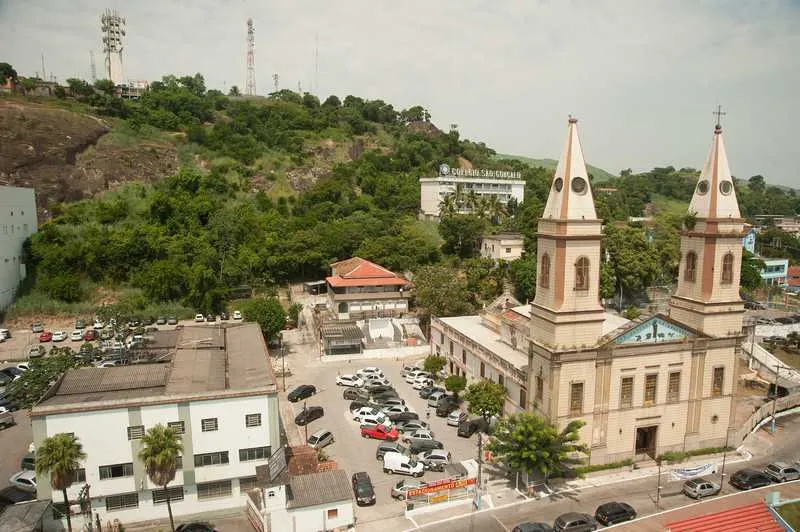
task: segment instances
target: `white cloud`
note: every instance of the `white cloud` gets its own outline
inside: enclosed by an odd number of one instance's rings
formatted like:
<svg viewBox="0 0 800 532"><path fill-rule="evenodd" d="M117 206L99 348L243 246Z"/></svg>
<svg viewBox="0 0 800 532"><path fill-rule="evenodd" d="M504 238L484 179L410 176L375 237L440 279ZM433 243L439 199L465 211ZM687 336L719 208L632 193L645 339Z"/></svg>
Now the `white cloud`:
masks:
<svg viewBox="0 0 800 532"><path fill-rule="evenodd" d="M800 65L795 57L800 47L798 4L785 1L740 2L730 1L685 2L618 0L505 0L420 0L262 1L226 0L107 2L88 0L68 2L0 0L0 60L7 60L25 74L40 70L40 54L44 52L48 68L61 80L73 76L88 77L88 50L94 49L101 70L99 12L115 6L127 20L125 71L132 79L156 79L166 73L203 73L210 87L245 86L245 19L255 19L257 81L260 93L272 88L272 73L279 72L281 87L310 89L314 80L314 42L319 37L319 94L358 95L386 100L401 108L419 103L427 107L441 127L457 122L462 133L502 151L532 156L557 156L566 130L566 116L571 112L579 117L587 160L616 173L622 168L647 169L657 165L701 166L711 137L713 108L719 101L730 111L724 121L727 145L734 173L741 177L763 172L770 182L800 185L793 139L797 112L793 105L800 90Z"/></svg>

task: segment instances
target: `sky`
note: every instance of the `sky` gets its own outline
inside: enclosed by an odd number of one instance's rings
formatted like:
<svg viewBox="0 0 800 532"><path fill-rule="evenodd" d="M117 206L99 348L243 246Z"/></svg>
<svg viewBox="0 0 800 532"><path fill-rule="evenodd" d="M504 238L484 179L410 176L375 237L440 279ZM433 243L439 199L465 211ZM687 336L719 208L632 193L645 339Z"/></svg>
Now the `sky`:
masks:
<svg viewBox="0 0 800 532"><path fill-rule="evenodd" d="M800 2L796 0L705 1L611 0L265 0L136 0L0 0L0 61L10 62L22 76L40 73L42 53L48 78L90 77L89 51L94 50L98 73L104 70L99 16L105 8L116 8L126 20L123 65L127 78L155 80L166 74L203 74L208 87L223 90L246 86L246 20L254 19L256 82L260 95L273 90L273 73L279 75L279 87L313 92L323 99L331 94L385 100L399 110L419 104L428 109L434 123L444 130L456 123L462 136L485 143L499 152L539 158L557 158L566 139L568 115L577 116L586 161L616 174L627 167L639 172L656 166L701 167L711 143L717 103L727 112L722 121L732 173L741 179L762 173L769 183L800 187L796 131L800 85Z"/></svg>

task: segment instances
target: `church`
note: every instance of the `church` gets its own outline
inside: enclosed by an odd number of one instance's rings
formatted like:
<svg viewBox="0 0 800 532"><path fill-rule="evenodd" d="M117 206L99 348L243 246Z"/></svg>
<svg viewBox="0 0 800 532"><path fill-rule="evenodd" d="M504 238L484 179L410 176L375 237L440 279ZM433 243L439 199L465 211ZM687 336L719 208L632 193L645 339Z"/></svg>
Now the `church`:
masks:
<svg viewBox="0 0 800 532"><path fill-rule="evenodd" d="M570 117L566 143L557 166L537 234L537 291L529 313L527 405L562 429L572 420L582 420L581 439L590 448L590 464L610 463L628 459L654 458L665 452L724 446L733 410L736 365L742 340L743 303L738 296L744 222L740 214L719 124L715 128L710 151L695 188L681 236L681 259L677 287L669 302L669 314L656 314L642 321L611 328L599 297L602 221L598 220L577 129L577 120Z"/></svg>

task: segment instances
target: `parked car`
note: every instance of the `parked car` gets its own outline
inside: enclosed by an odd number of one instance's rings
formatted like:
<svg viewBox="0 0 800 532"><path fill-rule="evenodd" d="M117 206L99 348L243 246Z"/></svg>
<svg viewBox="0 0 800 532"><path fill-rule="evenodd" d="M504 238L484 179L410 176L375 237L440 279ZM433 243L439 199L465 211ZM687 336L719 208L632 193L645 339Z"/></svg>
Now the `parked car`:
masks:
<svg viewBox="0 0 800 532"><path fill-rule="evenodd" d="M586 532L595 531L597 528L597 523L591 515L583 513L569 512L559 516L554 523L553 529L557 532Z"/></svg>
<svg viewBox="0 0 800 532"><path fill-rule="evenodd" d="M370 396L369 392L364 389L356 388L348 388L343 391L343 398L347 400L369 400Z"/></svg>
<svg viewBox="0 0 800 532"><path fill-rule="evenodd" d="M767 486L772 483L771 478L765 474L763 472L753 468L744 468L734 473L730 478L729 483L733 486L741 490L747 490Z"/></svg>
<svg viewBox="0 0 800 532"><path fill-rule="evenodd" d="M399 397L399 394L393 389L391 390L387 390L379 393L375 393L371 394L372 399L376 402L381 402L390 399Z"/></svg>
<svg viewBox="0 0 800 532"><path fill-rule="evenodd" d="M23 470L31 470L31 471L35 470L35 452L30 452L25 454L20 462L20 469Z"/></svg>
<svg viewBox="0 0 800 532"><path fill-rule="evenodd" d="M205 318L203 314L201 313L197 313L194 318L194 321L197 323L201 323L205 321Z"/></svg>
<svg viewBox="0 0 800 532"><path fill-rule="evenodd" d="M391 492L390 491L392 497L399 500L404 500L408 491L412 489L417 489L423 487L425 484L422 482L417 481L401 480L396 485L392 487Z"/></svg>
<svg viewBox="0 0 800 532"><path fill-rule="evenodd" d="M427 376L421 376L416 378L412 384L412 388L416 390L420 390L425 387L433 385L434 383L433 379Z"/></svg>
<svg viewBox="0 0 800 532"><path fill-rule="evenodd" d="M461 410L455 410L449 414L446 422L448 426L459 427L463 422L468 421L468 414Z"/></svg>
<svg viewBox="0 0 800 532"><path fill-rule="evenodd" d="M9 411L15 411L19 409L19 405L15 402L11 401L5 393L0 393L0 407L4 407Z"/></svg>
<svg viewBox="0 0 800 532"><path fill-rule="evenodd" d="M395 423L399 423L406 422L415 421L419 419L419 415L416 412L409 411L395 414L391 414L388 416L391 421Z"/></svg>
<svg viewBox="0 0 800 532"><path fill-rule="evenodd" d="M412 420L410 421L402 422L398 422L398 430L405 433L411 433L417 430L428 430L429 426L426 422L417 420Z"/></svg>
<svg viewBox="0 0 800 532"><path fill-rule="evenodd" d="M361 424L361 436L365 438L379 439L381 440L396 441L398 438L398 432L396 427L392 425L388 426L381 424L374 425L372 424Z"/></svg>
<svg viewBox="0 0 800 532"><path fill-rule="evenodd" d="M383 458L383 470L385 473L398 474L405 474L410 476L419 477L423 476L424 472L423 465L416 460L406 455L394 452L387 452Z"/></svg>
<svg viewBox="0 0 800 532"><path fill-rule="evenodd" d="M375 413L363 414L356 420L363 424L372 424L376 425L381 424L391 424L386 415L381 412L377 412Z"/></svg>
<svg viewBox="0 0 800 532"><path fill-rule="evenodd" d="M354 375L348 374L337 376L336 380L336 384L340 386L355 387L361 388L364 384L362 379Z"/></svg>
<svg viewBox="0 0 800 532"><path fill-rule="evenodd" d="M36 483L36 475L34 471L28 470L23 470L16 473L9 478L9 484L22 490L27 492L36 493L37 486Z"/></svg>
<svg viewBox="0 0 800 532"><path fill-rule="evenodd" d="M447 396L447 391L437 391L428 396L427 401L427 405L431 407L436 407L440 399Z"/></svg>
<svg viewBox="0 0 800 532"><path fill-rule="evenodd" d="M419 429L415 431L404 435L403 440L408 443L412 443L419 440L435 440L434 435L432 431L428 429Z"/></svg>
<svg viewBox="0 0 800 532"><path fill-rule="evenodd" d="M53 338L53 333L48 331L43 331L39 336L39 342L43 343L46 342L50 342Z"/></svg>
<svg viewBox="0 0 800 532"><path fill-rule="evenodd" d="M404 413L409 411L408 407L404 405L390 405L388 406L383 406L381 411L388 416L393 414Z"/></svg>
<svg viewBox="0 0 800 532"><path fill-rule="evenodd" d="M0 406L0 428L4 429L8 427L14 426L16 423L12 413L4 406Z"/></svg>
<svg viewBox="0 0 800 532"><path fill-rule="evenodd" d="M330 444L334 443L334 438L333 434L329 431L323 429L316 432L309 437L307 442L311 447L316 449L320 449Z"/></svg>
<svg viewBox="0 0 800 532"><path fill-rule="evenodd" d="M405 405L405 401L401 398L397 397L388 397L384 399L380 402L385 406L401 406Z"/></svg>
<svg viewBox="0 0 800 532"><path fill-rule="evenodd" d="M446 465L451 462L451 453L441 449L434 449L422 452L417 455L417 460L421 462L425 468L434 471L444 471Z"/></svg>
<svg viewBox="0 0 800 532"><path fill-rule="evenodd" d="M228 321L229 319L229 317L227 313L225 312L221 312L220 316L220 320L223 321Z"/></svg>
<svg viewBox="0 0 800 532"><path fill-rule="evenodd" d="M9 329L4 328L0 328L0 342L2 342L6 340L11 338L11 333Z"/></svg>
<svg viewBox="0 0 800 532"><path fill-rule="evenodd" d="M391 387L391 382L387 378L383 377L372 376L368 375L363 379L366 385L380 386L379 385Z"/></svg>
<svg viewBox="0 0 800 532"><path fill-rule="evenodd" d="M376 407L368 406L362 406L356 410L352 411L352 416L353 420L360 421L362 420L362 417L375 416L381 412Z"/></svg>
<svg viewBox="0 0 800 532"><path fill-rule="evenodd" d="M55 331L52 335L52 341L54 342L58 342L66 340L68 338L68 334L64 331Z"/></svg>
<svg viewBox="0 0 800 532"><path fill-rule="evenodd" d="M435 413L439 417L446 417L453 411L459 409L459 400L451 396L446 396L439 400L437 404Z"/></svg>
<svg viewBox="0 0 800 532"><path fill-rule="evenodd" d="M73 330L70 334L70 340L73 341L83 341L83 330L81 330L75 329L77 330Z"/></svg>
<svg viewBox="0 0 800 532"><path fill-rule="evenodd" d="M512 530L512 532L552 532L553 528L549 524L545 523L537 522L533 523L529 522L525 522L515 526Z"/></svg>
<svg viewBox="0 0 800 532"><path fill-rule="evenodd" d="M481 417L460 423L458 427L457 435L461 437L471 437L475 432L480 431L487 433L489 426L487 422Z"/></svg>
<svg viewBox="0 0 800 532"><path fill-rule="evenodd" d="M683 485L682 492L686 495L692 498L697 499L718 494L721 490L721 486L713 481L700 477L687 480Z"/></svg>
<svg viewBox="0 0 800 532"><path fill-rule="evenodd" d="M19 503L35 500L36 496L30 492L25 491L13 486L8 486L0 490L0 513L4 507L13 505Z"/></svg>
<svg viewBox="0 0 800 532"><path fill-rule="evenodd" d="M94 340L98 338L99 334L96 329L87 329L83 332L82 339L82 340L86 341L90 341Z"/></svg>
<svg viewBox="0 0 800 532"><path fill-rule="evenodd" d="M323 417L324 413L323 407L317 406L308 407L299 413L295 418L295 423L300 426L302 426L322 417Z"/></svg>
<svg viewBox="0 0 800 532"><path fill-rule="evenodd" d="M800 479L800 467L784 462L774 462L767 465L763 472L775 482L780 482L791 481Z"/></svg>
<svg viewBox="0 0 800 532"><path fill-rule="evenodd" d="M95 318L92 328L97 331L101 330L105 327L105 323L99 318Z"/></svg>
<svg viewBox="0 0 800 532"><path fill-rule="evenodd" d="M45 355L46 351L44 346L38 345L34 345L29 348L28 353L28 358L39 358Z"/></svg>
<svg viewBox="0 0 800 532"><path fill-rule="evenodd" d="M410 453L415 455L420 453L426 451L434 449L443 449L444 445L440 442L436 440L426 440L415 440L410 444L409 449Z"/></svg>
<svg viewBox="0 0 800 532"><path fill-rule="evenodd" d="M242 320L243 318L242 314L239 310L235 310L233 313L233 319L236 320Z"/></svg>
<svg viewBox="0 0 800 532"><path fill-rule="evenodd" d="M352 486L357 505L361 506L375 504L376 498L374 488L370 478L367 472L357 472L352 475Z"/></svg>
<svg viewBox="0 0 800 532"><path fill-rule="evenodd" d="M156 324L159 325L163 325L167 324L167 318L164 316L158 316L156 320Z"/></svg>
<svg viewBox="0 0 800 532"><path fill-rule="evenodd" d="M429 399L430 395L436 392L446 392L446 390L440 386L430 385L432 386L427 386L419 390L419 396L424 399Z"/></svg>
<svg viewBox="0 0 800 532"><path fill-rule="evenodd" d="M39 323L35 323L31 325L31 332L37 334L44 332L44 328L43 324Z"/></svg>
<svg viewBox="0 0 800 532"><path fill-rule="evenodd" d="M81 319L77 319L75 322L75 329L78 330L82 330L86 327L85 322Z"/></svg>
<svg viewBox="0 0 800 532"><path fill-rule="evenodd" d="M417 372L422 370L423 369L418 366L414 365L403 365L400 373L401 377L406 377L407 374L413 372L417 371Z"/></svg>
<svg viewBox="0 0 800 532"><path fill-rule="evenodd" d="M635 510L631 506L626 503L616 502L608 502L597 507L595 514L595 520L604 525L608 526L635 519L637 515Z"/></svg>
<svg viewBox="0 0 800 532"><path fill-rule="evenodd" d="M170 325L176 325L178 324L178 320L177 317L173 316L169 316L167 319L167 324Z"/></svg>
<svg viewBox="0 0 800 532"><path fill-rule="evenodd" d="M367 392L374 393L381 393L386 391L395 390L390 384L378 384L371 381L366 384L364 388Z"/></svg>
<svg viewBox="0 0 800 532"><path fill-rule="evenodd" d="M384 374L382 370L376 367L366 367L358 370L356 373L358 376L363 378L367 375L373 375L383 378Z"/></svg>
<svg viewBox="0 0 800 532"><path fill-rule="evenodd" d="M194 522L190 523L182 524L176 527L175 532L217 532L211 524L205 523Z"/></svg>
<svg viewBox="0 0 800 532"><path fill-rule="evenodd" d="M349 410L352 414L356 411L366 407L371 408L378 410L379 407L380 406L367 400L356 399L358 400L352 400L348 407Z"/></svg>
<svg viewBox="0 0 800 532"><path fill-rule="evenodd" d="M296 402L303 399L310 397L316 393L316 388L312 385L303 384L297 387L288 394L288 400L291 402Z"/></svg>
<svg viewBox="0 0 800 532"><path fill-rule="evenodd" d="M378 446L376 452L376 460L382 460L385 454L392 452L402 454L407 456L409 455L409 451L407 447L396 441L392 442L386 441L382 441Z"/></svg>
<svg viewBox="0 0 800 532"><path fill-rule="evenodd" d="M413 370L405 374L405 381L409 384L413 384L418 376L423 375L429 377L429 376L425 371L419 370Z"/></svg>

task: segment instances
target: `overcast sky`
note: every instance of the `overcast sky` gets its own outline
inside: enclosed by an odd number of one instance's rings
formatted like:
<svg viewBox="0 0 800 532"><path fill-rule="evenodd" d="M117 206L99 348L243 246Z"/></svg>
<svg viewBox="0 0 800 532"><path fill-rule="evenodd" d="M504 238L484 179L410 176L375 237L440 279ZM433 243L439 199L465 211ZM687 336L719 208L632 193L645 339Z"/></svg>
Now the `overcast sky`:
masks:
<svg viewBox="0 0 800 532"><path fill-rule="evenodd" d="M778 1L506 0L282 0L277 2L238 0L134 0L0 0L0 61L8 61L24 76L41 71L41 53L45 56L45 69L62 81L71 76L89 78L89 49L95 52L98 74L103 70L99 16L105 7L117 8L127 20L124 60L126 78L154 80L165 74L204 74L208 87L227 91L234 84L244 89L246 72L246 19L252 16L255 25L257 89L261 95L273 89L272 74L279 73L281 88L310 90L322 97L352 94L391 102L398 110L418 104L428 108L436 125L446 130L452 122L469 139L483 141L501 153L557 158L565 139L568 114L577 115L586 160L615 174L628 166L636 171L664 165L702 167L713 134L713 108L720 102L728 113L722 120L732 172L741 179L761 172L769 182L800 187L797 96L800 92L800 4L795 0ZM318 76L315 76L315 40L319 39Z"/></svg>

